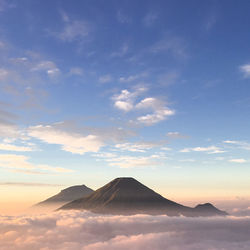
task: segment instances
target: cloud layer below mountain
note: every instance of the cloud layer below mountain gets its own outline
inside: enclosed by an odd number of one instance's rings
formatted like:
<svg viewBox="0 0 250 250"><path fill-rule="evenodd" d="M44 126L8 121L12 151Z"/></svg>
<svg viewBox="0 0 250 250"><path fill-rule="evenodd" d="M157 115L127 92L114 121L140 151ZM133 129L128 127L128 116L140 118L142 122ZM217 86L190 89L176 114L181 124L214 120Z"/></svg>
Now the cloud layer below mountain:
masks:
<svg viewBox="0 0 250 250"><path fill-rule="evenodd" d="M250 231L250 217L207 218L191 218L141 215L129 216L105 216L93 214L86 212L58 212L49 214L26 216L0 216L0 233L1 249L9 250L23 249L28 250L35 249L50 250L48 249L73 250L93 250L136 249L150 250L153 249L169 249L173 250L184 249L188 250L213 249L225 249L229 250L242 249L249 249L250 241L249 237Z"/></svg>

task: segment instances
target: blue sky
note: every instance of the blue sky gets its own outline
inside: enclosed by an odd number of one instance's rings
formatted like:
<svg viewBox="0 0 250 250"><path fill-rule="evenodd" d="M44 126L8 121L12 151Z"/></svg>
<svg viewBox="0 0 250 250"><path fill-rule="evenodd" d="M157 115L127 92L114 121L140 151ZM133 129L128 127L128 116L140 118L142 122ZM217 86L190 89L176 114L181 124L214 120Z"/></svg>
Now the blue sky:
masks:
<svg viewBox="0 0 250 250"><path fill-rule="evenodd" d="M249 188L250 140L249 136L250 118L249 114L250 100L250 51L249 14L250 2L246 1L163 1L41 1L1 1L0 6L0 154L0 182L3 187L14 187L13 192L30 185L44 188L44 193L49 192L52 184L67 186L83 183L96 188L118 176L132 176L170 197L245 197Z"/></svg>

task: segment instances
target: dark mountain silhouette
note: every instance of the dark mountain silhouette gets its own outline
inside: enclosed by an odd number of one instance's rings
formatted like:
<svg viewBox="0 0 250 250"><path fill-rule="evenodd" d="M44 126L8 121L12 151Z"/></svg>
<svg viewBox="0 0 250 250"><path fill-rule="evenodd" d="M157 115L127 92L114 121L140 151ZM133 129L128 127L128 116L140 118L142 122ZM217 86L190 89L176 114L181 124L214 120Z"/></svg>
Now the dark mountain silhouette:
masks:
<svg viewBox="0 0 250 250"><path fill-rule="evenodd" d="M180 215L193 216L223 215L223 212L213 207L212 208L205 205L199 205L195 208L187 207L165 198L160 195L139 182L133 178L117 178L94 192L88 196L73 201L59 208L64 210L68 209L87 210L97 213L126 215L137 214L166 214L170 216L176 216Z"/></svg>
<svg viewBox="0 0 250 250"><path fill-rule="evenodd" d="M34 207L54 206L60 207L62 205L80 198L85 197L89 195L94 192L93 190L84 185L75 185L77 186L72 186L62 190L57 194L33 206Z"/></svg>
<svg viewBox="0 0 250 250"><path fill-rule="evenodd" d="M196 206L193 210L195 211L195 213L199 214L201 216L213 216L214 214L223 216L227 215L227 213L218 209L215 207L210 203L206 203L204 204L200 204Z"/></svg>

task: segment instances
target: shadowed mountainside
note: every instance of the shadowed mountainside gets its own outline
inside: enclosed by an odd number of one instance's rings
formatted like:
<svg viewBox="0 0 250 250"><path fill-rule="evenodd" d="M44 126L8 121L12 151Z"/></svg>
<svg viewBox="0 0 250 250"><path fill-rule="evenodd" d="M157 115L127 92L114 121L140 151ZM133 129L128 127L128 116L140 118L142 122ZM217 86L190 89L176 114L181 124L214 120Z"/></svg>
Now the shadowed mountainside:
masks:
<svg viewBox="0 0 250 250"><path fill-rule="evenodd" d="M89 195L94 192L93 190L84 185L75 185L77 186L72 186L62 190L57 194L39 203L35 204L32 208L35 208L50 207L55 209L67 203L83 197L85 197Z"/></svg>
<svg viewBox="0 0 250 250"><path fill-rule="evenodd" d="M166 214L170 216L177 216L181 215L188 216L204 216L223 215L227 215L227 213L217 209L210 204L199 205L194 208L187 207L165 198L160 195L139 182L133 178L127 177L125 178L117 178L94 192L88 196L73 201L59 208L65 210L69 209L88 210L96 213L109 214L129 215L132 214Z"/></svg>

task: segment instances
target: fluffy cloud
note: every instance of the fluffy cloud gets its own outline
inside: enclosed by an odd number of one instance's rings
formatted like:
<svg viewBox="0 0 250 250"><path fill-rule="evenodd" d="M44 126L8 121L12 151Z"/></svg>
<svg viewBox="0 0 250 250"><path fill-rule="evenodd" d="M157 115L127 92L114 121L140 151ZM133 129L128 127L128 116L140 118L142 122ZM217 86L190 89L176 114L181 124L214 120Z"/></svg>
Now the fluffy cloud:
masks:
<svg viewBox="0 0 250 250"><path fill-rule="evenodd" d="M33 216L0 216L0 239L2 249L15 250L29 250L33 249L54 250L111 250L124 249L149 250L154 249L161 250L172 250L179 249L192 250L209 249L220 250L225 249L230 250L241 249L245 250L249 249L249 229L250 217L208 218L181 218L162 216L137 215L133 216L105 216L93 214L85 212L58 212L56 213Z"/></svg>
<svg viewBox="0 0 250 250"><path fill-rule="evenodd" d="M121 91L121 93L112 97L114 104L115 107L126 112L130 111L134 111L151 112L151 113L140 116L136 118L136 122L137 124L141 124L148 125L149 126L164 120L169 116L175 115L175 111L168 108L164 102L158 99L153 97L149 97L142 99L138 102L136 104L136 99L147 89L143 88L139 88L132 92L131 92L127 90L126 89Z"/></svg>
<svg viewBox="0 0 250 250"><path fill-rule="evenodd" d="M184 152L185 153L194 151L192 152L205 152L209 154L211 154L224 153L225 151L220 148L216 146L210 146L208 147L201 147L187 148L180 150L180 152Z"/></svg>
<svg viewBox="0 0 250 250"><path fill-rule="evenodd" d="M114 95L112 98L112 99L114 102L114 106L119 109L124 111L127 112L133 109L134 109L134 103L136 98L144 92L146 91L146 89L142 87L143 88L137 88L135 91L131 92L125 89L120 92L120 94Z"/></svg>
<svg viewBox="0 0 250 250"><path fill-rule="evenodd" d="M159 122L164 120L169 116L171 116L175 114L175 111L170 109L167 107L166 107L164 102L155 98L151 97L149 97L142 100L137 104L136 103L136 108L139 109L145 110L146 109L151 110L154 112L153 113L138 117L137 120L140 124L141 123L148 125L152 125Z"/></svg>
<svg viewBox="0 0 250 250"><path fill-rule="evenodd" d="M8 154L0 154L0 167L3 168L13 170L17 172L30 173L30 174L43 173L66 173L73 172L72 170L59 167L54 167L44 164L33 164L28 161L29 159L30 158L24 155ZM41 171L43 172L38 172Z"/></svg>
<svg viewBox="0 0 250 250"><path fill-rule="evenodd" d="M84 136L80 134L68 132L51 125L45 125L47 126L40 125L36 125L38 126L33 126L28 129L28 135L32 137L34 137L43 141L50 144L57 144L62 146L62 150L77 154L83 154L87 152L96 152L104 145L100 138L97 136L92 134Z"/></svg>

